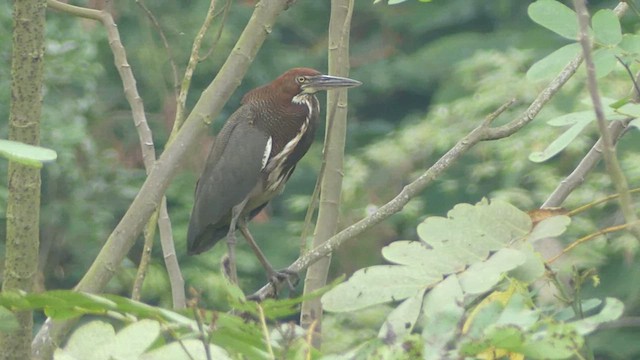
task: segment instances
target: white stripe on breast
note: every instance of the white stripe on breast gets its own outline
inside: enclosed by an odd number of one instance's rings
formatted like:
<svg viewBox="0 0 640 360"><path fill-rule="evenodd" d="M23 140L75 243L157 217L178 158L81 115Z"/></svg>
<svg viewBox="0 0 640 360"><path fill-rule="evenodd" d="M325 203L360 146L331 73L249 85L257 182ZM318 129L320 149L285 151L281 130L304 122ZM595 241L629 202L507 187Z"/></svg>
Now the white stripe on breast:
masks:
<svg viewBox="0 0 640 360"><path fill-rule="evenodd" d="M281 152L277 154L267 162L266 167L269 174L268 183L272 185L267 189L271 191L276 190L282 186L286 174L282 173L284 169L284 163L286 159L293 151L298 144L308 128L310 120L309 116L312 112L312 108L311 95L307 94L299 94L293 98L292 102L294 103L306 105L309 111L301 127L297 133L284 147Z"/></svg>
<svg viewBox="0 0 640 360"><path fill-rule="evenodd" d="M264 153L263 153L261 170L263 170L266 166L270 156L272 148L272 137L270 136L267 142Z"/></svg>

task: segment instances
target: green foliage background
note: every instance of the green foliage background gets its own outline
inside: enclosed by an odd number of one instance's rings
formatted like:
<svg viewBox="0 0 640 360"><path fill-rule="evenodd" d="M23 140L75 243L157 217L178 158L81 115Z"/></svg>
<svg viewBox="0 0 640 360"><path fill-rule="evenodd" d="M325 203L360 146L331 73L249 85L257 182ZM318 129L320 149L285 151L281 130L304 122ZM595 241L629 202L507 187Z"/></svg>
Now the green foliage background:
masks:
<svg viewBox="0 0 640 360"><path fill-rule="evenodd" d="M534 62L569 42L537 25L526 16L528 3L508 0L450 0L425 4L409 1L393 6L357 0L351 33L352 76L365 84L350 93L350 114L341 226L349 225L388 200L498 106L514 97L519 101L498 120L504 122L518 115L546 83L528 81L524 74ZM47 13L47 48L42 145L58 151L58 161L43 168L41 286L47 289L70 288L76 284L135 195L144 178L138 140L104 33L96 23L74 19L65 14ZM420 197L412 201L405 210L342 248L334 257L333 276L382 262L379 249L397 239L417 239L416 226L428 215L442 215L457 202L475 203L485 196L505 200L523 209L536 209L597 139L597 127L590 126L564 151L543 164L530 162L529 153L542 150L564 130L547 125L545 121L572 111L586 110L583 74L570 81L532 124L516 135L496 143L481 144ZM243 93L270 80L292 66L307 66L326 71L326 28L328 24L329 1L299 1L281 17L242 84L212 128L212 136L235 109ZM158 34L135 2L116 2L114 12L143 99L158 153L162 150L171 127L174 110L171 68ZM320 131L315 145L299 165L284 194L270 205L266 214L251 226L265 253L278 268L286 266L297 257L302 221L321 161L321 140L324 134ZM186 257L184 241L195 181L211 140L204 140L198 152L193 153L167 194L178 255L188 285L201 291L205 307L220 308L224 295L218 271L223 246L197 257ZM564 267L597 268L602 284L582 289L587 296L611 296L624 300L627 316L640 313L639 273L636 241L614 233L576 249ZM181 76L193 39L208 3L193 1L154 1L147 4L164 29ZM253 10L253 1L238 1L233 4L216 47L196 71L188 104L192 104L223 62ZM375 309L348 316L334 315L325 324L349 335L331 342L335 350L345 349L370 329L374 335L383 319ZM604 330L591 340L596 352L612 358L640 357L637 328ZM142 295L146 302L170 307L170 290L158 246ZM569 234L575 239L622 220L612 202L575 219ZM574 208L613 193L602 164L566 202L566 208ZM620 160L633 188L640 178L637 130L623 139L619 147ZM265 281L261 268L247 247L241 246L238 265L243 289L255 289ZM108 287L108 291L128 295L142 245L138 245ZM10 46L1 46L0 51L0 119L8 119ZM625 97L631 84L621 66L599 83L604 96L615 99ZM0 6L0 44L11 44L11 5L3 2ZM634 33L639 29L636 15L623 18L623 31ZM592 1L592 8L613 7L614 1ZM4 209L0 207L0 238L4 238ZM0 204L6 201L6 185L0 185ZM6 162L0 162L0 178L6 178ZM7 138L5 121L0 126L0 137ZM214 36L209 35L205 43L212 44Z"/></svg>

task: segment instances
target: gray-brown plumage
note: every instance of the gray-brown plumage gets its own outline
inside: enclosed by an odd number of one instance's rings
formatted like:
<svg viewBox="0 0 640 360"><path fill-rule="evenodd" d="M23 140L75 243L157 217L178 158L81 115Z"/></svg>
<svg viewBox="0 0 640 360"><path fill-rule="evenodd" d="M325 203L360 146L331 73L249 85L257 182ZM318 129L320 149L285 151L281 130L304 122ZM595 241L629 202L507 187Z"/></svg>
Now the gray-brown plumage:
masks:
<svg viewBox="0 0 640 360"><path fill-rule="evenodd" d="M246 222L256 215L275 196L281 192L297 163L308 150L313 141L320 111L318 101L314 94L319 91L337 88L359 86L360 82L346 78L323 75L315 70L307 68L295 68L286 72L272 82L249 92L243 97L240 108L231 116L218 135L209 155L203 172L196 187L195 200L188 229L187 244L189 254L198 254L209 249L226 236L229 252L231 281L237 281L235 265L235 229L240 229L266 270L270 279L278 275L259 249L248 230Z"/></svg>

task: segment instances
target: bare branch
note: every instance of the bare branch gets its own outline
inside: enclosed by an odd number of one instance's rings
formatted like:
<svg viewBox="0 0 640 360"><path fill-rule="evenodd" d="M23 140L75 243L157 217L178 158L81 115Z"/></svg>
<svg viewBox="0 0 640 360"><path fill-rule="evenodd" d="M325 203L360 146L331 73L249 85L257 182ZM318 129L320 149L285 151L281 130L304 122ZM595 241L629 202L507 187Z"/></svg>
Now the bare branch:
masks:
<svg viewBox="0 0 640 360"><path fill-rule="evenodd" d="M330 91L327 96L327 106L326 137L324 147L324 170L322 176L318 217L312 247L318 247L326 241L336 233L339 215L339 204L342 187L344 152L347 129L347 89ZM331 0L331 15L329 27L328 54L329 75L349 76L349 37L354 0ZM313 345L318 349L321 344L322 322L322 305L319 298L309 298L302 303L300 322L302 327L308 329L314 324ZM306 274L304 285L304 294L309 294L325 286L331 259L330 253L310 266Z"/></svg>
<svg viewBox="0 0 640 360"><path fill-rule="evenodd" d="M591 41L589 35L589 25L590 17L584 0L574 0L574 6L577 14L579 26L579 41L582 47L587 71L587 84L596 116L598 126L602 140L602 152L606 167L617 193L620 194L619 201L620 207L626 222L630 224L636 224L638 219L636 214L633 208L627 180L622 170L616 155L616 150L614 146L614 142L607 126L597 83L593 58ZM634 225L628 229L640 242L640 227Z"/></svg>
<svg viewBox="0 0 640 360"><path fill-rule="evenodd" d="M167 53L168 58L172 71L174 95L177 90L179 80L178 77L177 67L170 47L168 41L162 28L158 21L154 15L142 0L134 0L145 13L158 33L161 39L164 48Z"/></svg>

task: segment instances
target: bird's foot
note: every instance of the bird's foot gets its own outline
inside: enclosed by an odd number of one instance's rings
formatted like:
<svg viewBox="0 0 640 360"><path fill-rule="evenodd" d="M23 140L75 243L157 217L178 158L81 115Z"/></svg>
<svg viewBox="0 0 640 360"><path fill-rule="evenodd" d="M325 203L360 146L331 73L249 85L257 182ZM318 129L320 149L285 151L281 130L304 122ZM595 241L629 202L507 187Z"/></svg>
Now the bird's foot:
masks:
<svg viewBox="0 0 640 360"><path fill-rule="evenodd" d="M268 280L274 287L276 290L279 283L286 282L288 286L290 291L294 291L295 287L299 282L300 278L298 274L294 271L288 269L284 269L278 271L274 270L268 274Z"/></svg>

